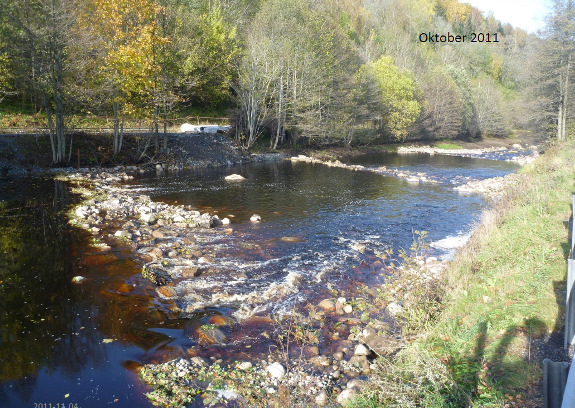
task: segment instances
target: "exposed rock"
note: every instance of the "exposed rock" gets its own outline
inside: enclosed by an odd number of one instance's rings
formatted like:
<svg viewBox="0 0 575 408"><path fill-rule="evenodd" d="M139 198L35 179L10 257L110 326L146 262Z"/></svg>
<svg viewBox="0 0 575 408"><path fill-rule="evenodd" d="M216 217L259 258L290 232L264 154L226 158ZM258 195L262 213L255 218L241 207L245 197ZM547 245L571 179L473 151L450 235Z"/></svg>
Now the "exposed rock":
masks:
<svg viewBox="0 0 575 408"><path fill-rule="evenodd" d="M351 399L356 393L356 391L352 389L345 389L339 394L337 398L337 402L345 406L348 404Z"/></svg>
<svg viewBox="0 0 575 408"><path fill-rule="evenodd" d="M326 311L334 311L336 308L335 302L333 300L329 299L323 299L317 306Z"/></svg>
<svg viewBox="0 0 575 408"><path fill-rule="evenodd" d="M160 267L156 265L150 265L144 267L142 271L142 276L158 286L163 286L167 284L172 281L170 275L164 270Z"/></svg>
<svg viewBox="0 0 575 408"><path fill-rule="evenodd" d="M343 360L344 356L343 352L339 351L338 351L334 353L333 354L333 358L338 361L339 361Z"/></svg>
<svg viewBox="0 0 575 408"><path fill-rule="evenodd" d="M256 222L261 222L261 216L257 214L253 214L250 218L250 221L253 222L258 223Z"/></svg>
<svg viewBox="0 0 575 408"><path fill-rule="evenodd" d="M86 278L82 276L75 276L72 278L72 282L77 284L82 283L85 279L86 281Z"/></svg>
<svg viewBox="0 0 575 408"><path fill-rule="evenodd" d="M175 288L170 286L161 286L157 288L156 289L157 293L162 297L168 298L172 298L176 296L177 294Z"/></svg>
<svg viewBox="0 0 575 408"><path fill-rule="evenodd" d="M329 358L325 356L317 356L315 357L314 357L309 360L311 364L315 365L317 367L328 367L332 364Z"/></svg>
<svg viewBox="0 0 575 408"><path fill-rule="evenodd" d="M366 356L364 355L355 355L349 360L349 364L356 367L361 368L362 371L367 372L370 370L370 365L368 360Z"/></svg>
<svg viewBox="0 0 575 408"><path fill-rule="evenodd" d="M224 332L220 329L211 325L202 325L196 329L195 333L197 341L202 344L223 344L227 342L227 337Z"/></svg>
<svg viewBox="0 0 575 408"><path fill-rule="evenodd" d="M346 314L351 314L353 312L353 308L352 305L348 304L347 304L343 306L343 312Z"/></svg>
<svg viewBox="0 0 575 408"><path fill-rule="evenodd" d="M365 381L358 379L351 379L347 384L347 389L353 389L357 391L359 391L364 388L367 384L366 381Z"/></svg>
<svg viewBox="0 0 575 408"><path fill-rule="evenodd" d="M286 371L282 364L278 362L274 362L267 367L266 370L272 377L277 378L281 378L285 375Z"/></svg>
<svg viewBox="0 0 575 408"><path fill-rule="evenodd" d="M244 371L249 369L253 366L251 362L247 361L243 361L238 364L238 369L243 370L245 370Z"/></svg>
<svg viewBox="0 0 575 408"><path fill-rule="evenodd" d="M221 221L218 216L213 216L207 213L203 213L198 219L197 224L199 227L208 228L213 228L217 226L221 225Z"/></svg>
<svg viewBox="0 0 575 408"><path fill-rule="evenodd" d="M389 336L381 335L363 339L367 346L377 354L381 356L391 354L398 350L401 346L401 342L396 339Z"/></svg>
<svg viewBox="0 0 575 408"><path fill-rule="evenodd" d="M337 314L340 315L344 314L344 313L343 309L346 304L346 298L342 297L338 298L335 304L335 309Z"/></svg>
<svg viewBox="0 0 575 408"><path fill-rule="evenodd" d="M395 316L400 313L403 309L403 308L400 304L395 302L392 302L387 305L386 310L391 316Z"/></svg>
<svg viewBox="0 0 575 408"><path fill-rule="evenodd" d="M141 213L140 218L140 220L148 224L152 224L156 223L157 218L156 217L154 214L145 212L146 213Z"/></svg>
<svg viewBox="0 0 575 408"><path fill-rule="evenodd" d="M221 220L222 225L230 225L231 223L230 219L226 217L222 219Z"/></svg>
<svg viewBox="0 0 575 408"><path fill-rule="evenodd" d="M232 174L225 177L226 182L227 181L242 181L246 180L244 177L238 174Z"/></svg>
<svg viewBox="0 0 575 408"><path fill-rule="evenodd" d="M192 364L198 366L202 367L206 367L209 365L207 360L199 356L195 356L190 359L190 360Z"/></svg>
<svg viewBox="0 0 575 408"><path fill-rule="evenodd" d="M369 349L365 345L361 344L358 344L355 349L354 354L354 355L359 356L366 356L370 354L371 353Z"/></svg>
<svg viewBox="0 0 575 408"><path fill-rule="evenodd" d="M201 271L199 267L185 267L181 269L181 277L185 279L188 278L199 276L201 273Z"/></svg>
<svg viewBox="0 0 575 408"><path fill-rule="evenodd" d="M317 405L322 406L328 403L328 396L326 392L325 391L321 391L320 393L315 396L314 400Z"/></svg>
<svg viewBox="0 0 575 408"><path fill-rule="evenodd" d="M160 248L154 247L150 247L146 248L141 248L140 252L144 257L150 261L161 259L163 256L163 252Z"/></svg>

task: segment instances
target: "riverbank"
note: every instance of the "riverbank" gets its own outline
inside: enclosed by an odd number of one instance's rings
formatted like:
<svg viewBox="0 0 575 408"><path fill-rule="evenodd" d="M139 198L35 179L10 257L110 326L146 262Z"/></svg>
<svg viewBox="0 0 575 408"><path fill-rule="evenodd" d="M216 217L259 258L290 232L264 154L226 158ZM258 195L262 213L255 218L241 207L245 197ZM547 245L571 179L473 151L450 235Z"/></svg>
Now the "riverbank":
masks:
<svg viewBox="0 0 575 408"><path fill-rule="evenodd" d="M139 170L151 171L181 170L193 168L215 166L225 166L254 160L250 154L243 151L230 139L225 134L213 134L169 133L168 151L155 153L153 136L145 134L125 134L124 139L124 146L120 155L114 155L112 151L112 136L108 134L94 134L80 133L73 136L73 151L70 157L69 166L77 168L94 167L113 168L117 166L138 166ZM13 134L9 135L0 135L0 173L5 176L44 172L52 168L49 136L44 134Z"/></svg>
<svg viewBox="0 0 575 408"><path fill-rule="evenodd" d="M563 349L563 316L565 297L565 260L569 251L568 230L575 163L571 160L575 146L571 141L550 147L544 155L532 165L523 168L518 185L508 189L493 209L484 214L481 224L470 241L448 268L441 314L428 322L425 329L392 359L380 359L367 389L352 405L356 407L389 406L419 406L434 407L457 406L510 407L538 407L543 405L541 400L542 360L548 358L557 361L568 361L568 357Z"/></svg>

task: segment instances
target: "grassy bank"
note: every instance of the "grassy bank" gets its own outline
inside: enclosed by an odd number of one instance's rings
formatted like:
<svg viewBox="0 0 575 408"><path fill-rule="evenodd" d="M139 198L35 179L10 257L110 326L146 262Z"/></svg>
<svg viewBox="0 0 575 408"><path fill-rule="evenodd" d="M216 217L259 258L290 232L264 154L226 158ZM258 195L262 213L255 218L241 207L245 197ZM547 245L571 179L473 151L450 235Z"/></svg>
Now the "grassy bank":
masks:
<svg viewBox="0 0 575 408"><path fill-rule="evenodd" d="M447 273L443 311L437 321L428 322L426 330L391 360L381 361L368 389L355 402L355 406L495 407L512 406L531 407L542 406L539 387L542 377L542 360L546 357L556 358L561 356L565 288L566 260L569 250L568 237L571 197L575 182L574 141L551 147L535 164L523 169L521 182L501 199L495 208L484 214L482 223L467 246L459 254Z"/></svg>

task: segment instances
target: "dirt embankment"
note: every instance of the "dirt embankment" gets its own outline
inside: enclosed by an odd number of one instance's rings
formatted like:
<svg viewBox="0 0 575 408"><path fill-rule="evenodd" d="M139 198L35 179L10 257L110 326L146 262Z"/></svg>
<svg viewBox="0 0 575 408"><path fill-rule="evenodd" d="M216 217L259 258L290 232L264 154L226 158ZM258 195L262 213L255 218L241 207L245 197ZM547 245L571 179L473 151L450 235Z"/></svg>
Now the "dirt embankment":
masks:
<svg viewBox="0 0 575 408"><path fill-rule="evenodd" d="M141 167L153 167L159 164L167 168L182 168L201 167L212 165L224 165L250 161L250 155L242 150L228 137L222 134L185 134L169 133L168 138L168 152L155 153L154 140L147 135L141 134L128 134L124 136L124 145L120 155L114 156L112 150L112 135L77 134L73 136L72 151L69 164L65 162L64 166L77 167L111 166L119 164L128 165L137 165ZM53 167L49 136L39 134L15 135L0 135L0 172L3 176L45 171Z"/></svg>

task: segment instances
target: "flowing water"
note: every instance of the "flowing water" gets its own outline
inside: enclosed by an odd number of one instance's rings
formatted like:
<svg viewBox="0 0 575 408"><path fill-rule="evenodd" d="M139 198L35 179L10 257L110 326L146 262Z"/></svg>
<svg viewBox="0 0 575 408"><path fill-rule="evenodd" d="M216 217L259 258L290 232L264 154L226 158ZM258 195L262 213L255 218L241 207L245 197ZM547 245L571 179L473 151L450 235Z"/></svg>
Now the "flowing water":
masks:
<svg viewBox="0 0 575 408"><path fill-rule="evenodd" d="M371 173L285 161L139 178L124 188L170 203L187 204L232 220L233 233L222 228L197 236L213 272L194 280L180 283L189 295L183 299L190 307L228 307L230 314L241 310L241 304L250 305L250 314L286 311L295 304L313 301L338 290L379 279L367 266L388 249L409 248L417 231L428 231L430 242L468 234L486 204L480 196L458 194L453 187L466 181L504 175L517 170L515 165L501 161L444 156L380 154L348 159L348 163L403 169L431 174L438 184L416 184ZM0 180L0 407L72 406L83 408L109 406L123 407L149 407L133 369L141 362L161 358L163 351L189 347L189 341L181 335L181 324L170 324L151 295L155 289L138 275L140 268L127 249L117 244L107 251L90 246L89 236L66 225L65 210L72 200L62 182L39 178ZM224 175L239 173L248 179L240 183L225 182ZM79 286L70 282L76 274L88 278ZM255 212L263 218L261 224L248 221ZM446 249L436 248L437 256L450 256Z"/></svg>

